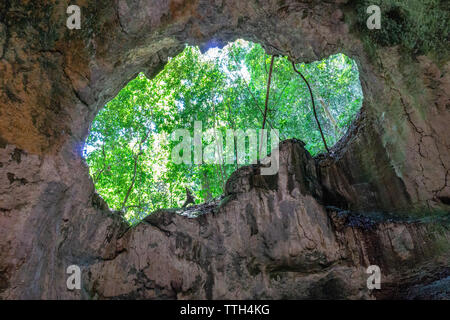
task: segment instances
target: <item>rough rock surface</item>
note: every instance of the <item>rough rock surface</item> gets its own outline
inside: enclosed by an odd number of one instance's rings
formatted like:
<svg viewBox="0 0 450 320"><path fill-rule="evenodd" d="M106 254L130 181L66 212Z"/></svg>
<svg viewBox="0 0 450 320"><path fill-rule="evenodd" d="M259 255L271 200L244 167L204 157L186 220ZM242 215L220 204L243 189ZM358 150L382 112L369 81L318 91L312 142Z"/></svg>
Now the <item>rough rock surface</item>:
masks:
<svg viewBox="0 0 450 320"><path fill-rule="evenodd" d="M82 11L82 30L66 29L68 1L51 0L40 2L12 0L0 3L0 298L335 298L448 298L449 245L448 215L450 204L449 164L450 53L445 51L438 60L432 52L421 55L405 52L399 45L380 48L371 53L354 23L356 14L345 1L321 1L157 0L79 1ZM313 160L298 141L286 141L280 147L280 173L272 178L259 175L257 166L242 168L228 180L225 200L210 213L193 220L163 209L131 230L97 195L80 151L95 115L124 85L141 71L152 77L163 67L168 57L179 53L186 42L206 47L236 39L245 38L262 44L268 53L286 55L297 61L313 61L341 51L358 62L364 94L364 106L348 134L326 155ZM374 292L367 290L365 269L370 263L381 266L386 289ZM66 287L66 268L74 263L82 268L82 290L69 291Z"/></svg>

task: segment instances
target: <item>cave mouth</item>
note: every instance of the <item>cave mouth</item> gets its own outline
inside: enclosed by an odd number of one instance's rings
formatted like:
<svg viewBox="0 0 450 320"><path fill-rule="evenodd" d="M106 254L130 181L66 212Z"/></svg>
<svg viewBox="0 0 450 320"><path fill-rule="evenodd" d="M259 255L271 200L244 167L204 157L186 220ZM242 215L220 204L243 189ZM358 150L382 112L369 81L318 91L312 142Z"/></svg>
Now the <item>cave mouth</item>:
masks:
<svg viewBox="0 0 450 320"><path fill-rule="evenodd" d="M295 64L297 68L307 80L314 95L317 121L314 113L307 85L293 69L287 57L270 57L260 45L240 39L221 48L213 47L202 53L198 47L187 46L181 53L169 60L165 67L151 80L141 73L127 84L99 113L94 120L83 151L97 191L112 209L123 211L125 219L131 224L136 224L150 213L163 208L179 208L187 204L189 197L196 204L215 201L223 194L226 180L239 167L253 163L248 153L242 157L236 153L233 163L226 163L220 152L212 152L212 161L203 153L202 164L173 161L174 150L182 140L173 138L174 131L185 130L193 135L196 124L200 123L202 132L202 146L211 145L211 140L223 141L215 144L219 151L224 144L227 130L260 130L264 121L267 130L276 129L279 141L294 138L304 141L306 149L313 155L325 152L324 138L330 148L344 135L362 105L363 95L356 62L343 54L335 54L323 60L305 64ZM246 150L251 148L251 140L248 136L243 140ZM183 157L186 152L182 151L176 155ZM268 100L266 87L270 87ZM323 138L316 122L321 126Z"/></svg>

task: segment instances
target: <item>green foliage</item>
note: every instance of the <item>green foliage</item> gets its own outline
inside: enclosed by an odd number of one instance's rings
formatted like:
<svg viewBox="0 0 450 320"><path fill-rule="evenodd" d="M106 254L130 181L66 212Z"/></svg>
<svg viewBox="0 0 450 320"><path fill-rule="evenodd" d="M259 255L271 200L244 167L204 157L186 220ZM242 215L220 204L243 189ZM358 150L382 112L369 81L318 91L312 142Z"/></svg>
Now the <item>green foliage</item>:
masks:
<svg viewBox="0 0 450 320"><path fill-rule="evenodd" d="M233 164L175 164L171 159L171 151L178 142L170 140L170 135L175 129L185 128L193 135L193 121L202 121L205 145L221 131L224 137L226 129L261 129L270 58L261 46L239 40L221 50L213 49L203 56L196 47L188 47L178 56L170 60L164 69L151 81L141 74L129 83L96 117L86 144L85 155L98 192L105 198L110 207L125 211L129 223L135 223L156 209L168 207L179 207L185 199L185 186L192 190L198 203L209 200L222 194L226 179L239 167L246 164L242 159ZM312 86L316 101L317 111L329 146L333 145L344 133L362 104L362 94L357 67L354 61L343 55L339 54L322 61L297 66ZM306 147L313 155L325 150L313 115L310 97L306 86L298 74L294 73L290 62L284 57L276 57L269 101L268 121L272 127L279 130L281 139L298 138L306 142Z"/></svg>

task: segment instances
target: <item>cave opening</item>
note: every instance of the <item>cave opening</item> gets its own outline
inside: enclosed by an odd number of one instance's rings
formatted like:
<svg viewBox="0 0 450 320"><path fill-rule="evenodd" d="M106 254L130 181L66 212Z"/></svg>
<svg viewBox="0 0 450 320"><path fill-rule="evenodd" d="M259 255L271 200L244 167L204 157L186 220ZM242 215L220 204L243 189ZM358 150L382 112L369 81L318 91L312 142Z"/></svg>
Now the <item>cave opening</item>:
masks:
<svg viewBox="0 0 450 320"><path fill-rule="evenodd" d="M313 107L308 86L294 70L288 57L270 57L261 45L240 39L221 48L213 47L202 53L198 47L188 46L179 54L169 60L165 67L151 80L142 73L128 83L97 115L91 127L83 152L97 191L112 209L122 211L126 220L131 224L135 224L154 211L163 208L180 208L190 204L218 202L224 191L225 184L230 175L239 168L255 162L250 153L237 154L237 139L232 143L236 152L231 162L225 162L222 145L226 145L227 130L242 131L255 130L258 139L264 122L267 130L276 130L277 141L295 138L305 142L305 147L313 156L326 152L324 141L331 147L343 137L362 106L363 95L356 62L343 54L336 54L320 61L296 64L296 68L304 75L314 96L316 113ZM173 161L174 151L183 140L173 137L175 131L186 130L192 137L200 124L203 157L201 162ZM243 141L246 150L252 147L253 140L248 134ZM188 157L183 149L178 155L191 158L195 157L195 146L191 146L192 151ZM207 147L215 146L208 158ZM200 213L194 210L189 216L195 216ZM265 150L270 154L268 139Z"/></svg>

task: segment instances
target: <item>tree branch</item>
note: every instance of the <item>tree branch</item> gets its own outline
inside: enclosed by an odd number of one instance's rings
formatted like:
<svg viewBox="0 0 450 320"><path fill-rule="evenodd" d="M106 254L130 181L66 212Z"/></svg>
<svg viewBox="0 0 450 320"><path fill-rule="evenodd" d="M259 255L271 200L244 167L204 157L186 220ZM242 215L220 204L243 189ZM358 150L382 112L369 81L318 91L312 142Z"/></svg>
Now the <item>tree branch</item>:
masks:
<svg viewBox="0 0 450 320"><path fill-rule="evenodd" d="M267 84L266 96L265 103L264 116L263 120L262 129L266 128L265 127L266 120L267 116L268 105L269 99L270 89L272 74L273 70L274 56L272 56L271 61L269 72L269 74Z"/></svg>

